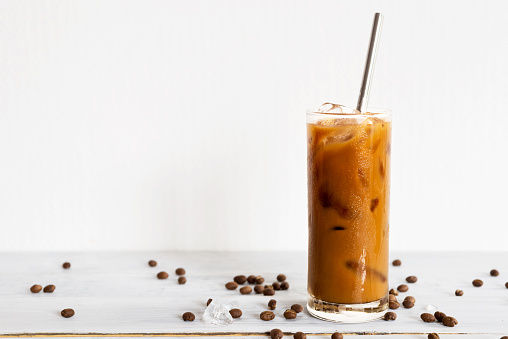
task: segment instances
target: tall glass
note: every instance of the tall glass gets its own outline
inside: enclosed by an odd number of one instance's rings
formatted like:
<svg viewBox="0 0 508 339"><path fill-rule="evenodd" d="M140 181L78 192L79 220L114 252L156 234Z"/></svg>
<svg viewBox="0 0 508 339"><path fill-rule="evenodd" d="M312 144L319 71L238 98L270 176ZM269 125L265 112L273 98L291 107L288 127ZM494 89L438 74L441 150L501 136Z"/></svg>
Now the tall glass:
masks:
<svg viewBox="0 0 508 339"><path fill-rule="evenodd" d="M382 317L388 308L388 258L391 130L391 111L373 108L367 113L361 114L353 109L342 108L343 113L323 113L312 110L307 112L308 156L308 210L309 214L308 311L314 316L325 320L345 322L364 322Z"/></svg>

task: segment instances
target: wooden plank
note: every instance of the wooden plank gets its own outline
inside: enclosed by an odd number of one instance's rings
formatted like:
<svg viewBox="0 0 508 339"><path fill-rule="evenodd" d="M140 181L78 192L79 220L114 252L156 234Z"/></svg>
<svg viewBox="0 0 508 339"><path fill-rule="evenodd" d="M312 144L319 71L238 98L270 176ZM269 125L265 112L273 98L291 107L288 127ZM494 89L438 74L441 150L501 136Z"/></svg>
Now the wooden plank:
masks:
<svg viewBox="0 0 508 339"><path fill-rule="evenodd" d="M447 334L491 334L500 337L508 334L508 290L504 285L508 280L508 253L402 253L394 255L403 261L402 267L391 267L390 284L393 288L404 282L407 275L418 275L418 283L410 285L410 291L400 296L413 295L418 301L413 309L397 309L398 319L393 322L377 321L361 324L341 324L325 322L313 318L306 311L290 322L282 317L283 311L295 303L305 304L306 292L306 253L250 252L234 253L200 252L131 252L113 253L0 253L0 335L7 336L36 335L140 336L239 335L244 336L263 335L276 327L287 333L301 332L327 335L336 331L352 334L398 334L419 335L432 332ZM271 284L279 273L287 274L291 287L289 291L278 291L274 297L258 295L242 295L237 291L227 291L223 285L237 274L260 274ZM200 322L208 297L237 305L243 312L242 318L227 326L208 325ZM419 316L430 303L440 310L457 318L460 324L452 329L437 323L429 324L422 322ZM278 301L275 320L268 322L261 321L258 314L267 309L266 304L271 297ZM54 294L31 294L28 289L35 283L57 285ZM174 272L178 266L187 269L187 285L178 285ZM69 319L62 318L59 311L64 308L74 308L77 314ZM181 314L187 311L195 312L195 322L182 322ZM169 280L157 280L154 275L163 269L171 274ZM485 285L480 288L473 287L471 281L476 278L482 279ZM500 277L490 277L489 270L496 267L501 273ZM147 265L149 258L159 261L158 267L152 268ZM64 261L70 261L73 267L67 271L60 267ZM455 297L454 292L457 287L465 291L464 297Z"/></svg>

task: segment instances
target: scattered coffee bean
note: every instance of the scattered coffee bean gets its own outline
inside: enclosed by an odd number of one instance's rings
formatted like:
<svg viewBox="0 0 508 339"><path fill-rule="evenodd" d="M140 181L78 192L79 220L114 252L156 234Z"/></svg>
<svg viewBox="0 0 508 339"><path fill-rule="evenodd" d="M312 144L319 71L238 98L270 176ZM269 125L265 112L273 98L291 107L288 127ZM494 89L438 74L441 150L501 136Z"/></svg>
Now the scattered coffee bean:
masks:
<svg viewBox="0 0 508 339"><path fill-rule="evenodd" d="M275 318L275 314L273 312L269 311L262 311L260 315L260 319L266 321L270 321L274 319Z"/></svg>
<svg viewBox="0 0 508 339"><path fill-rule="evenodd" d="M409 288L408 287L407 285L403 284L401 286L400 284L397 288L398 291L401 292L407 292Z"/></svg>
<svg viewBox="0 0 508 339"><path fill-rule="evenodd" d="M275 299L271 299L268 303L268 307L270 310L274 310L276 309L276 305L277 303Z"/></svg>
<svg viewBox="0 0 508 339"><path fill-rule="evenodd" d="M435 322L436 320L435 316L429 313L422 313L421 315L421 319L425 322Z"/></svg>
<svg viewBox="0 0 508 339"><path fill-rule="evenodd" d="M508 336L504 336L499 339L508 339Z"/></svg>
<svg viewBox="0 0 508 339"><path fill-rule="evenodd" d="M243 294L250 294L252 292L252 288L249 286L244 286L240 289L240 293Z"/></svg>
<svg viewBox="0 0 508 339"><path fill-rule="evenodd" d="M384 319L385 321L396 320L397 316L394 312L387 312L386 314L385 312Z"/></svg>
<svg viewBox="0 0 508 339"><path fill-rule="evenodd" d="M334 332L331 336L332 339L343 339L343 335L342 334L338 332Z"/></svg>
<svg viewBox="0 0 508 339"><path fill-rule="evenodd" d="M263 293L263 295L267 296L271 296L275 295L275 290L272 288L264 288Z"/></svg>
<svg viewBox="0 0 508 339"><path fill-rule="evenodd" d="M273 329L270 331L270 335L271 339L279 339L283 338L283 332L279 329Z"/></svg>
<svg viewBox="0 0 508 339"><path fill-rule="evenodd" d="M410 308L414 307L414 302L413 302L409 300L404 300L403 302L403 306L406 308L410 309Z"/></svg>
<svg viewBox="0 0 508 339"><path fill-rule="evenodd" d="M257 277L253 275L249 275L247 278L247 282L250 284L255 284L256 279Z"/></svg>
<svg viewBox="0 0 508 339"><path fill-rule="evenodd" d="M413 283L417 282L417 277L415 276L408 276L406 279L407 282L409 283Z"/></svg>
<svg viewBox="0 0 508 339"><path fill-rule="evenodd" d="M506 288L508 288L508 282L506 282L505 285Z"/></svg>
<svg viewBox="0 0 508 339"><path fill-rule="evenodd" d="M291 307L291 309L295 311L297 313L301 313L303 310L303 306L299 304L293 304Z"/></svg>
<svg viewBox="0 0 508 339"><path fill-rule="evenodd" d="M191 312L185 312L182 316L183 320L186 321L194 321L195 319L195 315Z"/></svg>
<svg viewBox="0 0 508 339"><path fill-rule="evenodd" d="M169 276L170 275L166 272L162 271L158 273L157 276L158 279L167 279Z"/></svg>
<svg viewBox="0 0 508 339"><path fill-rule="evenodd" d="M247 277L244 275L239 275L234 277L234 281L239 284L243 284L247 281Z"/></svg>
<svg viewBox="0 0 508 339"><path fill-rule="evenodd" d="M30 291L33 293L38 293L42 290L42 286L40 285L36 285L38 284L31 286Z"/></svg>
<svg viewBox="0 0 508 339"><path fill-rule="evenodd" d="M259 276L257 277L256 278L255 283L258 284L263 284L265 280L263 277Z"/></svg>
<svg viewBox="0 0 508 339"><path fill-rule="evenodd" d="M186 283L186 278L182 276L181 275L178 279L178 284L179 284L181 285Z"/></svg>
<svg viewBox="0 0 508 339"><path fill-rule="evenodd" d="M479 279L474 279L476 280L473 280L472 284L476 287L481 287L483 285L483 281Z"/></svg>
<svg viewBox="0 0 508 339"><path fill-rule="evenodd" d="M401 260L397 259L393 261L392 264L394 266L401 266Z"/></svg>
<svg viewBox="0 0 508 339"><path fill-rule="evenodd" d="M428 335L428 339L438 339L440 338L438 334L436 333L431 333Z"/></svg>
<svg viewBox="0 0 508 339"><path fill-rule="evenodd" d="M54 286L56 285L48 285L44 287L43 292L46 293L53 293L56 287Z"/></svg>
<svg viewBox="0 0 508 339"><path fill-rule="evenodd" d="M186 274L186 272L184 268L177 268L175 271L176 275L182 276Z"/></svg>
<svg viewBox="0 0 508 339"><path fill-rule="evenodd" d="M295 338L293 339L305 339L307 338L305 333L301 332L296 332L293 337Z"/></svg>
<svg viewBox="0 0 508 339"><path fill-rule="evenodd" d="M447 316L442 319L443 326L444 325L449 327L453 327L458 324L458 321L456 319L452 317Z"/></svg>
<svg viewBox="0 0 508 339"><path fill-rule="evenodd" d="M270 288L273 289L273 285L264 285L265 290L266 288Z"/></svg>
<svg viewBox="0 0 508 339"><path fill-rule="evenodd" d="M212 300L213 299L209 298L206 304L206 306L209 306L212 301Z"/></svg>
<svg viewBox="0 0 508 339"><path fill-rule="evenodd" d="M392 301L397 302L397 299L395 295L389 294L389 301Z"/></svg>
<svg viewBox="0 0 508 339"><path fill-rule="evenodd" d="M406 300L411 302L414 303L416 302L414 297L410 296L406 296L404 300L406 301Z"/></svg>
<svg viewBox="0 0 508 339"><path fill-rule="evenodd" d="M239 285L235 282L227 282L229 283L225 284L226 289L231 290L235 290L238 286Z"/></svg>
<svg viewBox="0 0 508 339"><path fill-rule="evenodd" d="M435 317L438 322L442 322L442 321L446 316L447 315L442 312L436 311L434 314Z"/></svg>
<svg viewBox="0 0 508 339"><path fill-rule="evenodd" d="M240 309L236 308L232 309L229 312L233 318L240 318L242 315L242 311Z"/></svg>
<svg viewBox="0 0 508 339"><path fill-rule="evenodd" d="M289 283L287 281L283 281L285 282L282 282L280 288L281 286L281 290L288 290L289 288Z"/></svg>
<svg viewBox="0 0 508 339"><path fill-rule="evenodd" d="M286 280L286 276L283 274L279 274L277 277L277 281L280 282L282 282Z"/></svg>
<svg viewBox="0 0 508 339"><path fill-rule="evenodd" d="M280 284L279 282L274 282L272 285L273 289L275 290L279 290L281 289Z"/></svg>
<svg viewBox="0 0 508 339"><path fill-rule="evenodd" d="M297 315L297 314L294 310L290 309L286 310L283 314L283 316L287 319L295 319Z"/></svg>
<svg viewBox="0 0 508 339"><path fill-rule="evenodd" d="M391 295L398 296L399 293L394 289L390 289L389 294Z"/></svg>
<svg viewBox="0 0 508 339"><path fill-rule="evenodd" d="M65 269L69 269L71 266L72 265L68 262L64 262L62 265L63 268Z"/></svg>
<svg viewBox="0 0 508 339"><path fill-rule="evenodd" d="M499 271L495 269L494 269L490 271L490 275L492 276L496 276L495 277L499 276Z"/></svg>
<svg viewBox="0 0 508 339"><path fill-rule="evenodd" d="M61 311L61 313L62 317L66 318L70 318L70 317L74 316L75 312L73 309L67 308L69 309L65 309Z"/></svg>
<svg viewBox="0 0 508 339"><path fill-rule="evenodd" d="M264 290L264 287L261 285L256 285L254 288L255 293L260 294L262 294Z"/></svg>
<svg viewBox="0 0 508 339"><path fill-rule="evenodd" d="M150 267L154 267L157 266L157 262L154 260L150 260L148 263L148 264Z"/></svg>
<svg viewBox="0 0 508 339"><path fill-rule="evenodd" d="M458 296L463 296L464 293L463 290L458 289L455 291L455 295Z"/></svg>
<svg viewBox="0 0 508 339"><path fill-rule="evenodd" d="M389 308L392 309L397 309L401 306L400 305L397 301L390 301L389 304Z"/></svg>

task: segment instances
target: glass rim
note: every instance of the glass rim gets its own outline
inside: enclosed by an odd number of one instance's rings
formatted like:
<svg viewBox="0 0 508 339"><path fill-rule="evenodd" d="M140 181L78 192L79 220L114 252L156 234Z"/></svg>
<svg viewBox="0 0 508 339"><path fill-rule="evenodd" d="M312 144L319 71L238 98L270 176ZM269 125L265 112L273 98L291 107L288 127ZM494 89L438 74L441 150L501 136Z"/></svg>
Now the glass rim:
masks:
<svg viewBox="0 0 508 339"><path fill-rule="evenodd" d="M319 108L311 109L306 109L306 114L309 115L325 117L362 117L385 116L392 116L392 110L384 108L376 107L368 107L367 112L363 113L339 112L341 113L335 112L318 112ZM357 111L353 108L348 106L342 106L349 111Z"/></svg>

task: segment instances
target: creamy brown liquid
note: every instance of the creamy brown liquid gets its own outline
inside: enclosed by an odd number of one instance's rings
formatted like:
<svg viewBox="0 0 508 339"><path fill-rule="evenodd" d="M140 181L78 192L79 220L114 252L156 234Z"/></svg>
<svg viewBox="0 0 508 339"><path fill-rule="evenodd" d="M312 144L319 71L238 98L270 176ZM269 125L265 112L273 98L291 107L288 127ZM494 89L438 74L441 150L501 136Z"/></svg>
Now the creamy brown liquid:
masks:
<svg viewBox="0 0 508 339"><path fill-rule="evenodd" d="M345 304L367 303L385 297L388 292L388 243L389 227L388 223L390 182L389 183L390 161L391 123L369 116L363 122L360 118L331 119L307 124L308 140L309 263L308 292L315 298L329 302Z"/></svg>

